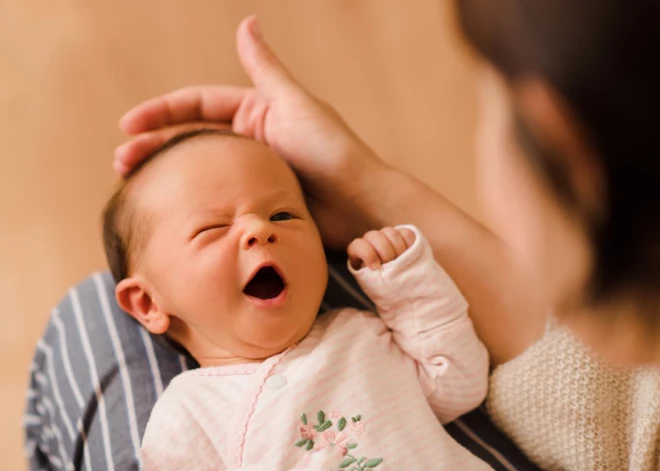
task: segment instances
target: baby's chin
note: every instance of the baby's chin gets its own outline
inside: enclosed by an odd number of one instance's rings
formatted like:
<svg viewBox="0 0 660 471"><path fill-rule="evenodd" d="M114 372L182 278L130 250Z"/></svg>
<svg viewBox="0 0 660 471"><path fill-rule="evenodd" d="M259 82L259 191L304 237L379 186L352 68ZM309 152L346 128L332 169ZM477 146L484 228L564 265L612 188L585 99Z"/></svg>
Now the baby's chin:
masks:
<svg viewBox="0 0 660 471"><path fill-rule="evenodd" d="M252 336L248 339L244 339L245 345L241 349L240 356L251 361L262 361L279 354L294 346L307 336L313 324L313 321L309 326L298 330L293 333L267 331L258 336Z"/></svg>
<svg viewBox="0 0 660 471"><path fill-rule="evenodd" d="M198 355L192 354L201 367L214 367L254 363L260 363L287 350L298 343L301 339L291 339L280 343L276 343L276 339L271 339L272 344L268 347L260 346L249 344L242 344L231 349L224 349L220 352L214 352L217 354L212 354L207 357L202 357Z"/></svg>

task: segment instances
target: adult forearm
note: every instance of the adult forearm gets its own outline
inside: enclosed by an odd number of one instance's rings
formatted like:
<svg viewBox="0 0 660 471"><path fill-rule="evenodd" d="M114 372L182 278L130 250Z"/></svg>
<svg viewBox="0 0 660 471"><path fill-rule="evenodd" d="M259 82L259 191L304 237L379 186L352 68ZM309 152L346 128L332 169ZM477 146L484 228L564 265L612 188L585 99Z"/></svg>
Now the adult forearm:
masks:
<svg viewBox="0 0 660 471"><path fill-rule="evenodd" d="M489 229L463 212L441 195L413 177L395 169L378 164L372 171L369 180L362 185L364 190L355 203L371 228L408 223L418 226L430 242L437 260L453 278L470 303L470 314L479 335L489 349L493 363L500 363L513 358L541 336L544 323L544 313L534 294L535 283L528 273L524 273L513 253L505 243Z"/></svg>

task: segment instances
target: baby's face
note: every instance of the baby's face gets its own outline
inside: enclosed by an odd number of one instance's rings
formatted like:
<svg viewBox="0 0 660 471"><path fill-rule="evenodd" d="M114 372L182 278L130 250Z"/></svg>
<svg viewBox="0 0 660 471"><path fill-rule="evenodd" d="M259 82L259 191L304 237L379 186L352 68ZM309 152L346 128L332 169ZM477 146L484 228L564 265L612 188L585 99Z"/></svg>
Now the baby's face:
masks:
<svg viewBox="0 0 660 471"><path fill-rule="evenodd" d="M161 156L143 177L139 190L134 193L138 214L148 215L151 232L137 267L153 287L153 300L172 320L168 334L181 343L204 365L205 356L225 353L230 357L258 360L279 353L303 338L314 322L327 282L327 266L319 233L307 209L302 192L293 173L283 161L264 145L248 139L224 136L205 136L182 143Z"/></svg>

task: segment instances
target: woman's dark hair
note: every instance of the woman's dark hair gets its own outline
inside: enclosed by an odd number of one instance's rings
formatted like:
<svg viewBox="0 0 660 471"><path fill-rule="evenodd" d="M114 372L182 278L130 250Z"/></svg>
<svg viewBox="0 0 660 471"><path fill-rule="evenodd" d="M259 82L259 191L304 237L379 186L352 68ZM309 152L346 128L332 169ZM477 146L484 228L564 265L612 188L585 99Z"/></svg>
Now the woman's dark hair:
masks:
<svg viewBox="0 0 660 471"><path fill-rule="evenodd" d="M512 83L524 78L536 78L549 84L562 98L588 134L602 170L607 195L604 218L588 223L587 231L591 238L596 262L592 277L588 301L597 303L622 294L633 294L645 304L644 315L649 321L660 321L660 315L656 310L660 305L660 160L657 149L660 121L660 4L659 0L457 0L458 18L464 33L473 46ZM535 157L542 162L535 165L560 201L569 206L577 204L569 179L539 151ZM530 134L523 132L527 140L525 150L530 150Z"/></svg>

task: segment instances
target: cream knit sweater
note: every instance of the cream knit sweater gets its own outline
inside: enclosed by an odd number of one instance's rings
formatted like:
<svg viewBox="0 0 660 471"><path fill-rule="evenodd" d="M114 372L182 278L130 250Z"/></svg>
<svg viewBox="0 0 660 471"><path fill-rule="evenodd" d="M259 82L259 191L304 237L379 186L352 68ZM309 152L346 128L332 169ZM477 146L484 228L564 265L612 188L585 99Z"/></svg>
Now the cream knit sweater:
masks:
<svg viewBox="0 0 660 471"><path fill-rule="evenodd" d="M520 448L543 469L554 470L597 471L655 471L660 470L660 371L649 368L632 371L608 365L594 356L565 328L552 319L543 338L519 357L496 368L492 375L487 405L494 422L517 443Z"/></svg>

